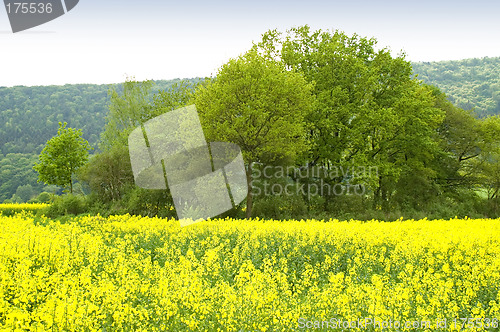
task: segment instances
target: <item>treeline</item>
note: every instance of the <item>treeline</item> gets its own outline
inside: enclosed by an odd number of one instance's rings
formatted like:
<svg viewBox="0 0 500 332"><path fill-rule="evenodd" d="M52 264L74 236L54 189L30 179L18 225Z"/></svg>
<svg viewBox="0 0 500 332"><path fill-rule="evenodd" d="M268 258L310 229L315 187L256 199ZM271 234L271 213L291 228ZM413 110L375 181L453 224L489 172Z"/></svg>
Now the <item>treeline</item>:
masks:
<svg viewBox="0 0 500 332"><path fill-rule="evenodd" d="M500 114L500 57L490 58L486 57L481 59L468 59L455 61L423 62L413 63L413 68L416 74L427 83L438 87L448 96L450 101L458 107L468 110L473 109L477 116L482 117L491 115Z"/></svg>
<svg viewBox="0 0 500 332"><path fill-rule="evenodd" d="M439 89L416 79L411 64L402 57L393 58L387 49L376 51L376 40L338 32L312 31L306 26L292 29L285 34L271 30L246 53L222 66L215 77L196 84L180 83L149 98L151 82L126 81L123 91L111 93L110 110L100 146L102 152L94 156L79 172L78 177L92 192L87 197L66 196L55 202L51 212L55 214L67 211L67 206L79 207L78 212L127 213L147 215L174 216L172 195L169 190L149 190L135 187L127 144L130 132L154 117L186 105L196 105L206 139L210 142L228 142L236 144L241 148L247 168L248 194L246 200L225 214L233 216L285 218L328 217L364 219L431 218L499 216L500 164L500 120L498 116L476 118L472 112L453 105Z"/></svg>
<svg viewBox="0 0 500 332"><path fill-rule="evenodd" d="M57 132L58 122L67 122L69 127L80 128L95 151L105 124L105 117L109 111L109 89L113 88L120 94L123 90L122 85L103 85L82 84L78 85L21 87L0 87L0 201L13 198L17 201L26 201L27 194L13 197L19 186L21 191L30 192L32 188L34 196L45 190L55 191L52 187L44 189L43 185L36 182L36 175L32 169L32 163L25 163L24 160L35 160L46 142ZM457 61L450 61L412 64L415 73L425 82L439 87L456 106L465 109L474 109L476 116L483 117L494 114L500 114L499 98L500 94L500 58L485 58ZM172 84L179 83L179 79L167 81L156 81L151 93L171 88ZM191 82L196 82L201 79L192 79Z"/></svg>

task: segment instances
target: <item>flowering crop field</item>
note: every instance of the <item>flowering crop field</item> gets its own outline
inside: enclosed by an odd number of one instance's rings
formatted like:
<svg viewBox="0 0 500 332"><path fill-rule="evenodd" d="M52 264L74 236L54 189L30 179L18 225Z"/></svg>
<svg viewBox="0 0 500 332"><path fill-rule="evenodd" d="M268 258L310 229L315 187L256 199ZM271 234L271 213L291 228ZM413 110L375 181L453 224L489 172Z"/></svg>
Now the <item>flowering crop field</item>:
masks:
<svg viewBox="0 0 500 332"><path fill-rule="evenodd" d="M381 330L381 324L342 329L341 323L360 320L414 322L431 321L432 327L403 326L387 330L413 331L436 330L436 322L447 318L447 327L441 331L462 330L465 318L477 318L466 331L497 331L500 314L500 220L400 220L393 222L291 221L215 219L180 228L179 221L129 216L93 217L76 217L68 221L59 222L22 213L11 216L0 216L0 329L6 331L295 331L310 328L317 330Z"/></svg>
<svg viewBox="0 0 500 332"><path fill-rule="evenodd" d="M28 211L35 212L48 206L48 204L42 203L30 203L16 204L12 204L2 203L4 204L0 204L0 212L4 215L11 215L24 211Z"/></svg>

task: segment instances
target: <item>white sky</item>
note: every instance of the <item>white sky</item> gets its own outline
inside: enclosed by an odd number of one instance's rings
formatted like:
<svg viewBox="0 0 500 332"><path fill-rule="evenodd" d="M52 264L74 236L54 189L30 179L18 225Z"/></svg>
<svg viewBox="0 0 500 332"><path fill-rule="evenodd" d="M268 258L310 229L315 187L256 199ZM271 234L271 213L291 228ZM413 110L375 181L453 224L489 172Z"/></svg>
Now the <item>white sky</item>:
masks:
<svg viewBox="0 0 500 332"><path fill-rule="evenodd" d="M126 76L134 76L138 79L171 79L209 76L231 57L235 57L250 48L253 41L258 41L262 33L273 28L284 30L291 27L308 24L314 29L338 29L348 33L377 38L380 47L389 47L396 53L403 49L410 61L429 61L463 59L473 57L500 57L500 1L479 0L475 1L370 1L366 0L344 1L296 1L258 0L246 2L230 1L176 1L144 0L140 1L96 0L80 0L79 4L67 14L44 25L16 34L11 32L5 8L0 7L0 86L65 84L70 83L114 83L124 81Z"/></svg>

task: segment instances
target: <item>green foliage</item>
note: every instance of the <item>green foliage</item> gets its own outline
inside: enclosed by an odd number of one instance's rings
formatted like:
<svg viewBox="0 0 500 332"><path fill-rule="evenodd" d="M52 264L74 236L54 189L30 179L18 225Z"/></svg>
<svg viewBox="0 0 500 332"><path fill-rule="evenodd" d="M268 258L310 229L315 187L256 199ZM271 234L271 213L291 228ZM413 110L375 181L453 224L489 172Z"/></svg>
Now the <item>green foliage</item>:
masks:
<svg viewBox="0 0 500 332"><path fill-rule="evenodd" d="M37 173L33 170L33 166L38 159L37 155L16 153L10 153L4 156L0 153L0 202L1 202L12 197L20 186L25 186L30 185L35 193L36 194L43 191L43 184L37 183Z"/></svg>
<svg viewBox="0 0 500 332"><path fill-rule="evenodd" d="M299 219L304 218L308 215L307 206L302 197L297 195L292 195L290 196L282 194L283 195L277 195L265 196L255 200L253 209L253 213L260 218L279 219L279 220L292 219Z"/></svg>
<svg viewBox="0 0 500 332"><path fill-rule="evenodd" d="M88 205L85 196L79 195L69 194L64 195L55 197L49 206L41 210L38 214L43 214L50 218L54 218L67 215L76 215L81 214L87 211Z"/></svg>
<svg viewBox="0 0 500 332"><path fill-rule="evenodd" d="M36 200L40 203L49 203L52 199L52 197L50 193L46 192L41 192L36 198Z"/></svg>
<svg viewBox="0 0 500 332"><path fill-rule="evenodd" d="M192 103L194 92L202 83L201 81L183 80L182 81L173 83L170 88L163 90L158 91L153 97L153 110L152 117L154 117L173 110L183 107Z"/></svg>
<svg viewBox="0 0 500 332"><path fill-rule="evenodd" d="M413 68L418 77L427 83L439 87L443 92L447 94L451 102L458 107L468 110L473 109L478 116L483 117L490 115L500 114L500 57L490 58L486 57L481 59L468 59L455 61L423 62L413 63Z"/></svg>
<svg viewBox="0 0 500 332"><path fill-rule="evenodd" d="M282 219L299 219L308 215L308 207L306 203L310 197L302 195L300 184L284 174L280 174L285 171L285 167L280 166L272 167L268 165L257 164L253 166L253 175L251 185L253 189L254 201L253 213L261 218Z"/></svg>
<svg viewBox="0 0 500 332"><path fill-rule="evenodd" d="M132 130L149 120L159 115L185 105L191 98L196 82L188 81L175 82L166 89L152 94L152 81L140 82L128 79L124 84L122 92L115 89L110 92L110 112L107 118L106 126L102 136L101 153L95 155L90 160L78 173L78 178L88 185L92 192L90 209L100 209L101 213L127 213L146 215L170 216L175 214L170 209L173 203L169 190L150 191L135 187L128 149L128 136Z"/></svg>
<svg viewBox="0 0 500 332"><path fill-rule="evenodd" d="M138 82L132 79L127 79L123 85L123 90L120 94L116 88L110 90L110 97L109 112L106 118L106 125L101 137L101 142L100 146L101 150L105 150L109 149L113 146L122 145L126 145L128 140L128 136L132 130L146 121L151 117L152 108L150 104L151 94L151 90L153 85L153 81Z"/></svg>
<svg viewBox="0 0 500 332"><path fill-rule="evenodd" d="M87 162L88 158L88 152L91 148L87 141L83 139L81 130L76 130L72 128L66 128L67 123L59 123L58 134L49 140L39 156L39 162L32 168L39 173L39 181L48 184L56 185L64 187L69 187L71 194L73 191L73 181L72 176L77 170Z"/></svg>
<svg viewBox="0 0 500 332"><path fill-rule="evenodd" d="M413 78L411 64L401 56L392 58L388 50L375 51L376 41L355 35L350 37L339 31L311 31L307 25L289 30L285 36L276 31L268 31L258 45L261 52L270 58L281 58L288 68L296 68L313 84L317 102L309 117L311 150L308 158L303 161L308 165L337 166L357 165L377 168L379 173L363 180L373 192L373 207L391 208L389 202L402 171L417 165L426 173L432 174L428 164L439 147L432 136L444 117L442 110L435 107L432 91ZM331 186L349 181L345 175L328 180ZM327 201L337 199L330 196Z"/></svg>
<svg viewBox="0 0 500 332"><path fill-rule="evenodd" d="M33 188L30 184L26 184L18 187L15 194L16 195L20 198L22 202L27 202L32 198L35 196L35 192Z"/></svg>
<svg viewBox="0 0 500 332"><path fill-rule="evenodd" d="M105 125L105 118L108 112L109 97L108 93L110 89L121 93L124 89L123 84L107 85L85 84L67 85L61 86L38 86L28 87L24 86L8 87L0 87L0 143L0 152L5 155L10 153L39 154L47 140L51 138L58 127L58 122L67 122L69 127L82 129L83 136L95 149ZM171 89L173 85L181 83L180 79L168 80L155 80L150 93ZM201 81L200 77L187 80L193 84Z"/></svg>
<svg viewBox="0 0 500 332"><path fill-rule="evenodd" d="M126 211L131 214L145 216L157 216L166 218L175 217L175 212L173 209L173 201L168 191L164 190L147 190L139 187L135 187L127 193L126 203Z"/></svg>
<svg viewBox="0 0 500 332"><path fill-rule="evenodd" d="M265 33L261 41L240 57L230 60L220 68L215 78L156 82L127 80L124 84L111 86L81 85L58 87L26 87L0 88L0 201L19 202L46 202L52 199L48 192L57 192L57 186L67 186L73 192L73 175L77 170L78 180L87 185L77 192L92 191L86 199L74 195L57 199L50 212L53 216L86 211L167 216L175 215L169 190L151 191L135 187L127 146L129 133L150 119L185 105L196 104L207 140L231 142L240 146L248 166L247 177L248 181L256 162L271 165L319 166L327 168L357 166L376 167L378 171L358 178L346 173L326 178L317 177L270 179L256 184L260 191L265 182L296 186L324 181L329 186L344 184L364 185L367 191L361 196L340 196L331 194L279 195L255 195L254 213L258 216L277 218L331 216L388 220L409 217L499 216L500 210L500 118L491 114L500 113L500 58L411 64L401 55L393 58L388 50L378 48L376 40L336 31L313 31L307 26L292 28L283 34L275 30ZM96 146L101 136L100 151L84 166L90 146ZM252 187L249 180L246 215L252 215ZM242 207L226 212L228 216L240 216ZM44 145L59 122L59 134ZM39 172L39 181L52 184L51 188L40 185L35 170ZM66 121L80 130L66 129ZM109 113L106 109L106 92L109 98ZM437 86L425 85L420 79ZM41 151L38 164L36 156Z"/></svg>
<svg viewBox="0 0 500 332"><path fill-rule="evenodd" d="M220 68L216 77L199 88L195 95L195 101L206 137L210 141L219 141L235 143L242 149L243 155L250 169L247 173L248 186L247 205L247 217L251 217L252 203L252 189L250 181L251 166L253 162L279 163L291 163L308 149L307 140L307 126L305 119L311 110L314 100L311 87L301 75L293 71L288 71L282 63L261 56L254 47L253 49L236 59L231 60Z"/></svg>
<svg viewBox="0 0 500 332"><path fill-rule="evenodd" d="M124 89L121 84L111 85L79 84L75 85L68 84L63 86L41 86L27 87L23 86L9 87L0 87L0 202L13 196L19 186L30 184L38 194L44 190L43 184L37 183L37 174L32 168L45 144L53 135L58 127L58 122L67 122L69 127L81 129L84 137L93 148L97 148L97 144L104 127L109 101L108 90L113 86L119 94ZM151 94L170 89L176 85L188 83L194 85L202 80L198 78L187 80L176 79L167 81L160 80L155 82L151 90Z"/></svg>
<svg viewBox="0 0 500 332"><path fill-rule="evenodd" d="M440 151L435 161L436 183L440 185L444 192L453 192L466 188L474 190L478 187L485 188L489 193L494 195L498 187L498 171L499 156L500 118L496 116L479 119L475 118L471 112L456 107L446 100L446 96L435 87L434 94L436 98L436 105L445 111L445 118L439 127L437 140L440 146Z"/></svg>
<svg viewBox="0 0 500 332"><path fill-rule="evenodd" d="M221 67L216 78L199 88L196 92L195 101L206 136L208 141L218 141L231 142L239 145L247 162L275 162L279 160L293 160L307 149L305 116L309 113L314 102L312 94L312 85L308 84L301 75L292 71L287 71L283 65L279 62L267 59L258 54L256 50L252 49L237 59L233 59Z"/></svg>
<svg viewBox="0 0 500 332"><path fill-rule="evenodd" d="M122 86L112 88L109 93L110 97L109 108L109 112L106 118L106 124L103 132L101 136L101 142L100 146L101 150L107 150L114 146L126 146L128 143L128 136L132 130L151 119L166 112L186 105L191 98L194 87L198 84L197 80L188 80L176 81L169 85L167 89L154 91L155 86L153 81L144 81L140 82L133 79L127 79Z"/></svg>
<svg viewBox="0 0 500 332"><path fill-rule="evenodd" d="M21 197L16 194L15 194L11 197L10 202L17 204L23 203L23 201Z"/></svg>
<svg viewBox="0 0 500 332"><path fill-rule="evenodd" d="M89 185L92 192L98 196L99 200L105 203L120 200L128 189L134 185L134 181L128 149L126 145L117 145L91 157L88 163L81 168L78 173L78 178L82 181Z"/></svg>
<svg viewBox="0 0 500 332"><path fill-rule="evenodd" d="M12 153L39 154L47 140L51 138L58 127L58 122L67 122L71 128L81 128L85 134L84 138L88 140L92 146L96 146L101 131L104 125L104 117L106 112L107 96L107 85L92 85L88 84L68 85L62 86L41 86L29 87L19 86L10 88L0 87L0 133L1 151L5 154Z"/></svg>

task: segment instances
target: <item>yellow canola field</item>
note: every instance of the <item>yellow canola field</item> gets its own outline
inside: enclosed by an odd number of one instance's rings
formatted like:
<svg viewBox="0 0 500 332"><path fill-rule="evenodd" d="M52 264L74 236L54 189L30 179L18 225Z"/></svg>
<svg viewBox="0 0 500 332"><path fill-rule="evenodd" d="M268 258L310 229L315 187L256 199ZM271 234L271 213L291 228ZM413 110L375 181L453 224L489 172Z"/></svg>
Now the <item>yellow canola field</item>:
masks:
<svg viewBox="0 0 500 332"><path fill-rule="evenodd" d="M4 215L11 215L17 213L19 213L24 211L28 211L35 212L39 210L49 206L48 204L42 203L20 203L22 204L16 203L11 204L7 203L3 203L1 204L0 205L0 213Z"/></svg>
<svg viewBox="0 0 500 332"><path fill-rule="evenodd" d="M129 216L78 217L62 223L22 213L11 217L0 216L0 330L7 331L300 331L304 330L353 331L436 331L459 331L467 317L468 331L497 331L500 314L500 220L474 220L468 219L371 222L245 220L217 219L180 228L179 221Z"/></svg>

